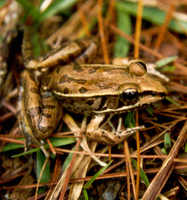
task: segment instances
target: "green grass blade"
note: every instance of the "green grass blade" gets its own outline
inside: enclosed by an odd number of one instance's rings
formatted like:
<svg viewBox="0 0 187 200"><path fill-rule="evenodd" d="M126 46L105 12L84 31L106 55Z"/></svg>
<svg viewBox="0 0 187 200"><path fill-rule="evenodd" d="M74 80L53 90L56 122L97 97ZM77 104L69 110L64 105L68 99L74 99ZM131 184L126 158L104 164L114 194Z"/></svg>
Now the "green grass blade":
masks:
<svg viewBox="0 0 187 200"><path fill-rule="evenodd" d="M146 108L147 113L151 116L153 116L154 112L152 107L151 107L149 104Z"/></svg>
<svg viewBox="0 0 187 200"><path fill-rule="evenodd" d="M34 23L32 24L39 24L41 13L38 6L37 8L33 3L32 1L22 0L15 0L23 7L24 11L25 17L30 16L31 16Z"/></svg>
<svg viewBox="0 0 187 200"><path fill-rule="evenodd" d="M39 147L38 148L34 148L25 152L24 152L17 154L13 155L12 158L20 157L23 156L31 154L39 151L40 150L41 150ZM47 148L47 145L44 145L45 148Z"/></svg>
<svg viewBox="0 0 187 200"><path fill-rule="evenodd" d="M118 7L120 6L116 6L117 16L117 27L122 31L129 35L132 33L131 26L132 28L131 21L130 17L128 13L123 11L123 10ZM114 50L114 57L126 57L128 54L130 46L130 43L124 38L118 35L115 43Z"/></svg>
<svg viewBox="0 0 187 200"><path fill-rule="evenodd" d="M11 143L7 144L7 145L3 147L2 152L4 152L18 149L23 148L24 148L24 145L20 144L12 143Z"/></svg>
<svg viewBox="0 0 187 200"><path fill-rule="evenodd" d="M177 106L180 106L180 104L170 97L168 96L166 96L165 99L171 103Z"/></svg>
<svg viewBox="0 0 187 200"><path fill-rule="evenodd" d="M170 72L171 73L175 71L176 69L176 67L174 66L166 66L162 68L161 71L164 72Z"/></svg>
<svg viewBox="0 0 187 200"><path fill-rule="evenodd" d="M83 189L83 191L84 199L87 200L89 199L88 196L87 190L85 189Z"/></svg>
<svg viewBox="0 0 187 200"><path fill-rule="evenodd" d="M88 189L98 176L99 176L111 165L112 161L110 161L107 165L101 168L89 181L84 185L84 189Z"/></svg>
<svg viewBox="0 0 187 200"><path fill-rule="evenodd" d="M168 154L165 148L161 148L161 152L165 155L167 155Z"/></svg>
<svg viewBox="0 0 187 200"><path fill-rule="evenodd" d="M164 66L174 61L179 57L176 56L169 56L171 57L164 58L160 60L155 63L157 68L163 67Z"/></svg>
<svg viewBox="0 0 187 200"><path fill-rule="evenodd" d="M0 8L4 5L6 1L4 0L0 0Z"/></svg>
<svg viewBox="0 0 187 200"><path fill-rule="evenodd" d="M167 149L171 147L171 139L169 134L167 132L164 136L164 145L165 149Z"/></svg>
<svg viewBox="0 0 187 200"><path fill-rule="evenodd" d="M133 111L132 112L128 112L125 118L125 127L130 128L136 127L135 126L135 115Z"/></svg>
<svg viewBox="0 0 187 200"><path fill-rule="evenodd" d="M140 168L140 177L142 181L143 181L146 186L147 187L148 187L150 183L148 178L146 174L142 168ZM133 166L137 171L137 163L135 159L131 159Z"/></svg>
<svg viewBox="0 0 187 200"><path fill-rule="evenodd" d="M72 155L74 154L70 153L69 153L63 164L62 170L65 171L65 170L69 165L72 159ZM73 150L74 150L74 149L73 148Z"/></svg>
<svg viewBox="0 0 187 200"><path fill-rule="evenodd" d="M47 18L52 16L59 12L64 12L71 8L72 6L76 4L77 0L56 0L52 2L52 3L42 14L40 21L42 21Z"/></svg>
<svg viewBox="0 0 187 200"><path fill-rule="evenodd" d="M56 147L62 146L74 143L75 142L75 138L71 138L70 137L66 138L50 138L50 140L53 146ZM14 158L26 155L31 154L35 152L38 152L40 150L39 146L38 148L34 148L26 152L24 152L11 156ZM46 149L50 148L49 147L48 144L45 144L44 147Z"/></svg>
<svg viewBox="0 0 187 200"><path fill-rule="evenodd" d="M146 174L142 168L140 170L140 176L142 181L143 179L143 181L146 186L147 187L148 187L150 183L148 178Z"/></svg>
<svg viewBox="0 0 187 200"><path fill-rule="evenodd" d="M155 7L151 7L145 6L143 10L142 17L142 18L152 23L157 25L161 25L164 23L166 14L165 12ZM176 32L181 33L185 33L187 30L187 21L184 21L176 19L173 18L168 26L169 28L170 29ZM117 5L124 11L122 12L126 12L132 15L136 16L137 12L137 3L135 3L124 1L126 2L120 1L116 1Z"/></svg>
<svg viewBox="0 0 187 200"><path fill-rule="evenodd" d="M46 159L46 158L42 151L40 151L42 150L38 151L36 155L37 155L36 158L36 170L37 180L39 179L43 165ZM40 178L40 183L46 183L50 181L50 165L48 160L48 163L47 163L42 175L41 180Z"/></svg>
<svg viewBox="0 0 187 200"><path fill-rule="evenodd" d="M18 149L23 148L24 148L24 145L23 144L13 143L9 143L7 144L3 147L2 152L4 152ZM16 140L20 141L23 141L25 139L23 138L20 138Z"/></svg>

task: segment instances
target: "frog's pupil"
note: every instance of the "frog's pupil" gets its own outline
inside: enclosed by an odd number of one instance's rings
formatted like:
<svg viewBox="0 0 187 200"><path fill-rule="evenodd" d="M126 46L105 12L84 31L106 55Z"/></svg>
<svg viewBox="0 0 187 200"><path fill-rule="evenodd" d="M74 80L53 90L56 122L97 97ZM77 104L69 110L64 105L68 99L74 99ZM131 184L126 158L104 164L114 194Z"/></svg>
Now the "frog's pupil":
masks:
<svg viewBox="0 0 187 200"><path fill-rule="evenodd" d="M129 90L125 91L125 92L121 94L121 97L124 99L133 99L138 97L138 92L134 90Z"/></svg>

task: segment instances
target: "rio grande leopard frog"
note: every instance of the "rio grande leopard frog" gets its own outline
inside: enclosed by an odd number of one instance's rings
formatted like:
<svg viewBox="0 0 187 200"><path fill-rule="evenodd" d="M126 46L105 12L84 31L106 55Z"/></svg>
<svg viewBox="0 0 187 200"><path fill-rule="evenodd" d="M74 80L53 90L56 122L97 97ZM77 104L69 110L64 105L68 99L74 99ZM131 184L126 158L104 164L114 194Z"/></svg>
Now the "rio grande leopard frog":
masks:
<svg viewBox="0 0 187 200"><path fill-rule="evenodd" d="M27 142L35 141L39 143L41 139L48 137L56 128L62 115L62 109L75 113L90 116L97 123L101 123L104 119L106 115L113 115L129 111L150 103L160 100L166 92L165 87L154 77L147 73L146 65L142 61L134 60L130 61L127 65L116 65L90 64L97 50L95 43L89 40L82 40L71 42L48 55L37 60L26 60L26 69L22 74L22 85L20 91L20 123L22 131L27 137ZM86 133L89 138L97 140L101 142L113 144L118 143L121 136L105 130L99 130L87 129Z"/></svg>

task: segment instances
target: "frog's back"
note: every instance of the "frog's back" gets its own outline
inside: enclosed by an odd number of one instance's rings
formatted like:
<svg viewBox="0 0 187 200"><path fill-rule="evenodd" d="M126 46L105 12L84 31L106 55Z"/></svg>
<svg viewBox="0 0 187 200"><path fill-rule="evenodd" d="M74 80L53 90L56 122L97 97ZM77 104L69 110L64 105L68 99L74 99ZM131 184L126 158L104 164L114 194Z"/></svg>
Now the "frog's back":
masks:
<svg viewBox="0 0 187 200"><path fill-rule="evenodd" d="M75 64L72 64L56 68L52 74L52 78L48 84L48 89L55 92L59 96L64 96L85 97L110 95L115 94L117 95L120 89L120 86L130 82L136 83L133 77L129 75L126 68L108 67L102 67L102 65L88 66L81 65Z"/></svg>

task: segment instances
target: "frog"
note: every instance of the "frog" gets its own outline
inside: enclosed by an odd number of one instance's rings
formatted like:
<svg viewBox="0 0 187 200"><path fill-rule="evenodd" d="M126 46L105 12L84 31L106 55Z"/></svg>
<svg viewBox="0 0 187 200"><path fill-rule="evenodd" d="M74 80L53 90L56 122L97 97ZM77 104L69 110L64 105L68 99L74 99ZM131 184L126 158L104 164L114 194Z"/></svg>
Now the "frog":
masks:
<svg viewBox="0 0 187 200"><path fill-rule="evenodd" d="M59 66L49 75L56 78L44 77L43 89L47 91L52 91L55 96L60 100L63 108L70 112L87 116L91 116L90 125L87 126L86 135L88 139L96 140L101 143L113 145L118 144L134 132L137 128L132 128L122 131L122 128L116 128L119 130L112 129L112 131L108 131L107 128L100 128L106 125L105 120L109 125L113 116L117 115L137 109L142 108L144 105L153 103L162 99L166 93L166 89L157 78L147 73L147 69L145 63L139 60L131 60L126 66L122 65L88 64L80 64L74 63L63 66L64 67ZM62 76L57 75L62 73Z"/></svg>
<svg viewBox="0 0 187 200"><path fill-rule="evenodd" d="M62 107L59 102L53 94L49 91L44 90L42 81L45 77L51 73L50 70L53 70L54 66L64 63L69 63L72 58L77 57L75 62L80 63L90 60L89 59L86 54L92 53L92 55L96 53L95 43L94 43L89 40L66 42L63 44L63 48L54 49L50 53L40 57L36 60L32 55L32 46L28 40L30 37L31 32L26 28L24 33L24 37L22 47L23 57L25 68L26 68L21 75L21 84L19 92L19 101L18 106L20 111L18 119L21 131L26 139L26 145L25 149L28 149L33 142L38 145L41 145L42 139L46 138L53 133L57 126L62 115ZM32 57L34 59L29 59Z"/></svg>
<svg viewBox="0 0 187 200"><path fill-rule="evenodd" d="M62 47L53 50L48 54L38 59L33 59L29 60L30 56L25 52L30 52L27 42L23 43L23 56L25 53L25 69L21 76L22 83L20 89L20 96L19 107L20 113L19 118L21 130L26 137L27 144L34 142L38 144L53 133L58 126L60 120L63 116L64 111L79 115L83 115L85 120L89 119L91 125L86 128L85 133L86 137L91 140L95 140L101 143L113 145L121 142L130 133L134 132L137 128L124 130L118 127L118 131L113 129L109 131L106 127L106 123L111 124L110 122L112 117L133 110L141 108L145 105L153 103L162 99L168 91L162 84L160 80L147 72L147 66L142 60L131 60L127 65L101 64L92 64L92 61L97 53L97 43L90 39L83 39L66 43Z"/></svg>

